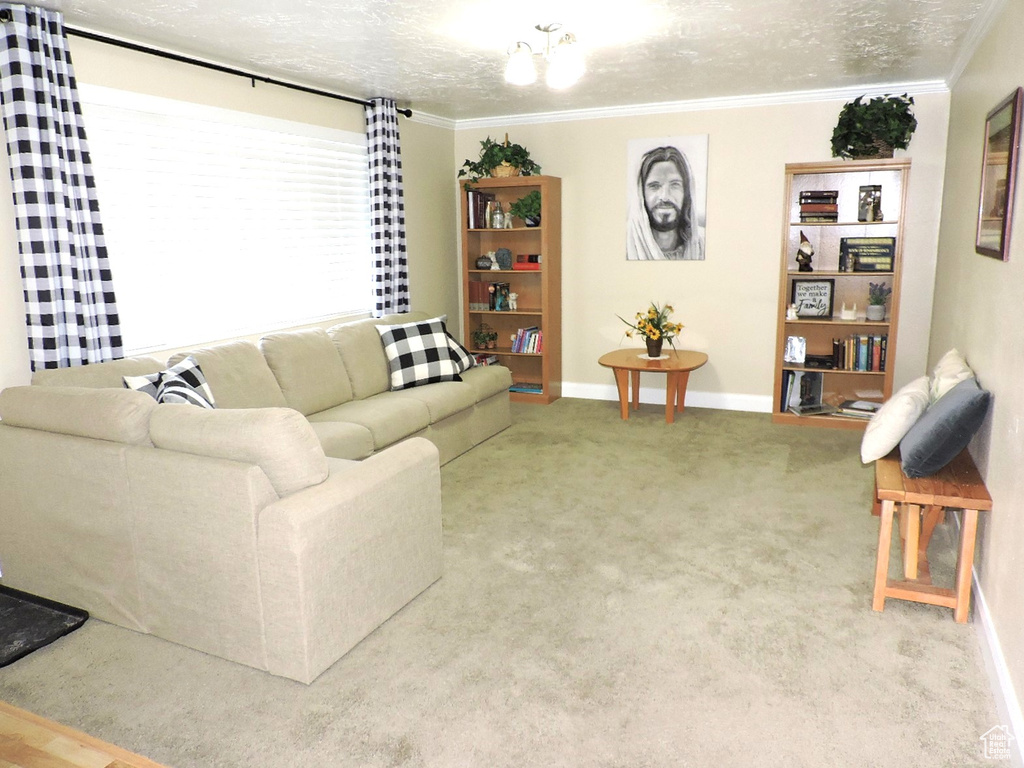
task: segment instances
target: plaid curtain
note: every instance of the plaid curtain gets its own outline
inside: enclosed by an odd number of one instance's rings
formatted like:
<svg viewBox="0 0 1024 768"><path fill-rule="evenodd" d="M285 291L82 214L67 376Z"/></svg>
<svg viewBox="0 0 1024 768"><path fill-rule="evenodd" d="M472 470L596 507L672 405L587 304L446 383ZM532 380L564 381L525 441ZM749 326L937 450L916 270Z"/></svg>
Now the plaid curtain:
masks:
<svg viewBox="0 0 1024 768"><path fill-rule="evenodd" d="M24 293L26 302L28 342L32 369L63 367L119 358L123 356L118 316L81 111L61 13L55 11L0 2L3 41L0 47L0 106L9 155Z"/></svg>
<svg viewBox="0 0 1024 768"><path fill-rule="evenodd" d="M372 99L365 109L369 163L371 206L371 222L373 238L374 282L375 305L373 314L378 317L387 314L408 312L410 307L409 297L401 155L397 115L394 100Z"/></svg>

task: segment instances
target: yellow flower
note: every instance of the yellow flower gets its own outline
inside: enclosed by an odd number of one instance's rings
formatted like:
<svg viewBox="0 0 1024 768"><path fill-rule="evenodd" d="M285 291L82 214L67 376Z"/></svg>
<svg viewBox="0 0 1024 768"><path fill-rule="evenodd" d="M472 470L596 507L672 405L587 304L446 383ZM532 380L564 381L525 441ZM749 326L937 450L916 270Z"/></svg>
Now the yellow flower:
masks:
<svg viewBox="0 0 1024 768"><path fill-rule="evenodd" d="M653 340L657 340L661 335L659 331L655 328L650 328L648 331L648 336Z"/></svg>

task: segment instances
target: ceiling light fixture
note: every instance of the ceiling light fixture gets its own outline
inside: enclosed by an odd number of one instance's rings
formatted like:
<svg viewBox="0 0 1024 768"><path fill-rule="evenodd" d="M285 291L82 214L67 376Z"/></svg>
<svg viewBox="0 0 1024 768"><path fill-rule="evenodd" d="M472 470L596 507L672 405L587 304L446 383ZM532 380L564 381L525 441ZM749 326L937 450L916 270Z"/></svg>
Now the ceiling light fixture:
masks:
<svg viewBox="0 0 1024 768"><path fill-rule="evenodd" d="M519 40L509 48L505 76L506 81L514 85L530 85L536 81L536 72L533 56L542 56L548 63L545 81L552 89L564 89L576 83L585 72L585 64L579 44L572 33L562 34L553 45L551 35L561 29L561 24L553 23L534 27L545 35L544 50L536 54L528 43Z"/></svg>

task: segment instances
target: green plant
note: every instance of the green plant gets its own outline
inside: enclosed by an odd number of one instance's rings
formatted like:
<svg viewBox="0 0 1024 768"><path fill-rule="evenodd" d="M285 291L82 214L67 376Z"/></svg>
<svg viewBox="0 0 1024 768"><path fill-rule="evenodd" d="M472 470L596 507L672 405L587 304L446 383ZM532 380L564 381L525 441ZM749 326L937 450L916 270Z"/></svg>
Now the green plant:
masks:
<svg viewBox="0 0 1024 768"><path fill-rule="evenodd" d="M911 109L915 99L904 94L900 96L885 96L863 101L864 97L859 97L843 106L831 140L833 157L849 158L891 156L891 149L906 149L917 126L917 121Z"/></svg>
<svg viewBox="0 0 1024 768"><path fill-rule="evenodd" d="M635 316L635 322L631 323L618 316L630 329L625 332L626 336L632 338L634 333L645 339L657 340L662 339L673 345L673 340L680 332L684 326L668 320L674 309L670 304L659 307L656 303L652 302L646 313L638 312Z"/></svg>
<svg viewBox="0 0 1024 768"><path fill-rule="evenodd" d="M475 182L482 178L490 175L495 168L504 163L519 169L521 174L525 176L539 174L541 170L540 166L530 158L529 152L521 144L510 144L506 133L505 143L494 142L489 136L482 141L479 159L475 161L467 159L458 173L459 178L468 176L468 182Z"/></svg>
<svg viewBox="0 0 1024 768"><path fill-rule="evenodd" d="M539 190L533 190L526 195L511 203L509 207L509 214L522 220L539 217L541 213L541 194Z"/></svg>
<svg viewBox="0 0 1024 768"><path fill-rule="evenodd" d="M889 296L892 294L892 288L888 285L884 283L869 283L868 303L871 305L884 305Z"/></svg>
<svg viewBox="0 0 1024 768"><path fill-rule="evenodd" d="M498 335L495 331L488 326L482 326L471 332L471 337L474 347L480 349L486 348L489 344L497 341Z"/></svg>

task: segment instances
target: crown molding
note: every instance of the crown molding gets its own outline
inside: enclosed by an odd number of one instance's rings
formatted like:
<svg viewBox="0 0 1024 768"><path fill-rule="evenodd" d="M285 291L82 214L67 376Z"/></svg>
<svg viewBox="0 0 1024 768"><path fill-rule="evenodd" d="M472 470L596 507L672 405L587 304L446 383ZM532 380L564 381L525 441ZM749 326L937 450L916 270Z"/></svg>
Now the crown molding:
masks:
<svg viewBox="0 0 1024 768"><path fill-rule="evenodd" d="M456 130L458 126L455 120L434 115L416 110L413 110L413 115L407 120L414 122L450 130Z"/></svg>
<svg viewBox="0 0 1024 768"><path fill-rule="evenodd" d="M956 84L966 69L981 43L994 26L996 20L1007 4L1007 0L991 0L974 20L969 30L947 78L950 89Z"/></svg>
<svg viewBox="0 0 1024 768"><path fill-rule="evenodd" d="M861 96L872 97L895 93L909 93L916 95L931 93L949 93L949 88L944 80L865 85L838 88L701 99L553 112L498 116L454 121L456 130L535 124L660 114L780 105L806 102L848 100Z"/></svg>

